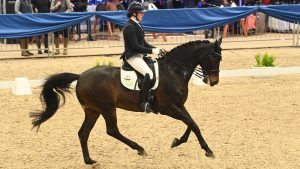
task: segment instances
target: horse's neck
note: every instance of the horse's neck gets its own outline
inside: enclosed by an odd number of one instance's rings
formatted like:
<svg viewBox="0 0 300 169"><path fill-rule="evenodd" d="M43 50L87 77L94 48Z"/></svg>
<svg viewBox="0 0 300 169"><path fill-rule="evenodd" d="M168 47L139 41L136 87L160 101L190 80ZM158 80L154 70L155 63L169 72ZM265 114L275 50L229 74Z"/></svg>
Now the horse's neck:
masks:
<svg viewBox="0 0 300 169"><path fill-rule="evenodd" d="M201 58L208 54L208 50L209 46L205 45L209 43L199 44L199 42L195 42L193 45L193 43L185 44L184 46L180 46L177 48L172 52L165 58L167 66L168 66L170 70L174 72L179 72L173 76L177 76L180 78L184 79L184 81L188 82L193 74L193 73ZM200 47L197 45L201 45ZM196 45L198 46L193 46Z"/></svg>
<svg viewBox="0 0 300 169"><path fill-rule="evenodd" d="M190 73L191 74L192 74L196 67L198 63L196 62L198 61L195 61L196 56L191 52L189 53L185 53L184 55L184 53L174 56L174 58L168 58L170 61L175 63L174 66L179 68L180 69L181 69Z"/></svg>
<svg viewBox="0 0 300 169"><path fill-rule="evenodd" d="M171 60L169 59L163 62L160 62L159 68L160 67L162 67L162 70L166 72L160 72L161 75L166 73L168 78L168 76L172 76L171 79L174 79L176 76L176 79L179 79L186 83L188 83L195 69L196 65L194 64L192 65L191 63L183 62L182 60L176 59L175 58Z"/></svg>

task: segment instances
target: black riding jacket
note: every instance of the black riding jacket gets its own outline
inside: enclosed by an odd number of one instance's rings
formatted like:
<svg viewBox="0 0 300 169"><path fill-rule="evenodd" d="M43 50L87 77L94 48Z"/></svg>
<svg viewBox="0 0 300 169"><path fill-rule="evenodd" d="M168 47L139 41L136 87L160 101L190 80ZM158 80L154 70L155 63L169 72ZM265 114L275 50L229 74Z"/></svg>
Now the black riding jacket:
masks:
<svg viewBox="0 0 300 169"><path fill-rule="evenodd" d="M122 56L123 58L125 55L126 59L128 59L133 56L139 54L151 54L152 52L152 48L156 48L155 47L147 43L144 38L145 38L144 32L142 28L134 21L131 19L130 18L126 26L124 27L123 32L123 36L124 40L125 50Z"/></svg>
<svg viewBox="0 0 300 169"><path fill-rule="evenodd" d="M34 10L35 8L38 9L38 13L50 13L50 9L51 3L49 0L32 0L32 3Z"/></svg>

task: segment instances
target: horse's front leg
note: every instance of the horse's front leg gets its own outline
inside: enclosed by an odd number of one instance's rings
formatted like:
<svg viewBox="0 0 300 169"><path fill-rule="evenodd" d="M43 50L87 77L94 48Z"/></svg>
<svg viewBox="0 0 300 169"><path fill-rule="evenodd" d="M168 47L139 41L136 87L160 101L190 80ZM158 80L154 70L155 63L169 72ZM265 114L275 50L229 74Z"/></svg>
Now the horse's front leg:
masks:
<svg viewBox="0 0 300 169"><path fill-rule="evenodd" d="M188 127L183 135L180 139L176 138L175 137L172 143L171 148L177 147L178 146L182 144L182 143L186 143L188 139L191 132L191 129Z"/></svg>
<svg viewBox="0 0 300 169"><path fill-rule="evenodd" d="M176 147L182 144L182 143L186 143L188 139L191 132L191 128L189 127L188 126L185 132L181 138L180 139L176 138L173 140L171 147L172 148ZM183 107L182 110L186 112L188 111ZM191 116L187 113L186 114L187 116Z"/></svg>
<svg viewBox="0 0 300 169"><path fill-rule="evenodd" d="M173 141L172 146L175 145L177 146L184 142L186 142L190 133L190 131L193 131L195 134L201 146L201 148L205 150L206 151L205 155L208 157L214 157L214 155L212 151L207 144L203 137L199 128L190 115L184 106L180 108L175 105L173 105L170 111L170 113L166 114L176 119L183 121L187 126L188 127L186 131L182 137L177 141Z"/></svg>

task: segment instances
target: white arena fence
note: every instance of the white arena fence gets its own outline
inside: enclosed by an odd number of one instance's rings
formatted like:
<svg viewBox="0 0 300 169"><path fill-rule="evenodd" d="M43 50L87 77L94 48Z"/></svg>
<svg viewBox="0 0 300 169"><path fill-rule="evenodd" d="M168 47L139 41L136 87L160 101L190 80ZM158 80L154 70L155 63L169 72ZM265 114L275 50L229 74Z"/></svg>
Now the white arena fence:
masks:
<svg viewBox="0 0 300 169"><path fill-rule="evenodd" d="M223 70L220 72L220 76L223 77L237 77L250 76L260 78L264 78L273 77L277 75L286 74L299 74L300 72L300 67L291 67L279 68L275 68L269 67L271 68L255 69L251 69L229 70ZM44 80L28 80L28 79L24 77L19 77L21 78L17 78L13 81L0 81L0 90L3 89L10 89L12 90L12 94L17 95L31 95L32 93L31 88L39 88L44 82ZM197 85L206 85L201 81L203 80L193 75L191 81L192 84ZM72 85L75 86L77 82L73 82Z"/></svg>
<svg viewBox="0 0 300 169"><path fill-rule="evenodd" d="M237 21L233 23L228 23L228 29L226 34L226 38L223 38L223 49L252 48L279 47L287 46L294 47L299 47L299 23L292 23L276 19L265 15L264 13L256 12L253 16L253 14L246 18L246 22L248 29L246 35L244 32L241 25L241 21ZM78 30L77 30L76 25L69 27L68 40L69 38L68 49L68 56L106 55L113 54L120 54L124 51L123 44L123 40L122 29L116 25L112 25L112 29L110 32L107 27L107 23L102 21L96 21L95 17L91 17L91 34L94 40L95 41L87 41L88 37L86 22L81 23L80 28L81 39L79 40ZM208 30L200 30L184 33L156 33L146 32L146 40L155 46L175 46L189 41L206 39L211 41L220 36L223 36L224 27L223 26ZM13 58L17 56L20 57L20 46L17 39L0 39L0 59ZM49 33L49 49L52 53L50 54L44 54L40 56L52 56L55 49L53 33ZM37 48L36 41L38 37L31 37L29 40L29 50L37 55ZM63 34L60 37L60 49L63 50ZM237 45L229 47L225 45L229 42L236 42ZM41 46L44 51L43 36L41 37Z"/></svg>

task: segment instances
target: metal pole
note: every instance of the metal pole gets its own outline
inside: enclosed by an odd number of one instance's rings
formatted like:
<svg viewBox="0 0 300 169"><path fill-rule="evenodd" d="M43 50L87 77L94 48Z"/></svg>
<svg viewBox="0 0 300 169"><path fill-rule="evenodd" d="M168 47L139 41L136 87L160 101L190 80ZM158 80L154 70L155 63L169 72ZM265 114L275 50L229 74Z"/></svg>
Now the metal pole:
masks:
<svg viewBox="0 0 300 169"><path fill-rule="evenodd" d="M6 14L6 0L3 0L3 14Z"/></svg>
<svg viewBox="0 0 300 169"><path fill-rule="evenodd" d="M297 22L297 39L296 46L299 47L299 22Z"/></svg>
<svg viewBox="0 0 300 169"><path fill-rule="evenodd" d="M3 0L3 14L6 14L6 0ZM7 39L4 39L4 44L7 44Z"/></svg>
<svg viewBox="0 0 300 169"><path fill-rule="evenodd" d="M1 15L3 13L2 2L3 4L2 0L0 0L0 13Z"/></svg>
<svg viewBox="0 0 300 169"><path fill-rule="evenodd" d="M54 57L54 32L52 32L48 34L52 35L51 36L51 43L52 41L51 46L52 49L51 56ZM50 46L48 43L48 48L50 48ZM48 51L48 55L49 57L49 53ZM47 50L50 51L50 49ZM49 42L49 39L48 40Z"/></svg>
<svg viewBox="0 0 300 169"><path fill-rule="evenodd" d="M0 0L0 16L3 12L2 3L2 0ZM2 41L4 40L0 39L0 44L4 42Z"/></svg>
<svg viewBox="0 0 300 169"><path fill-rule="evenodd" d="M296 39L295 35L295 31L296 33L295 28L296 22L294 22L293 25L293 47L295 47L295 37Z"/></svg>

